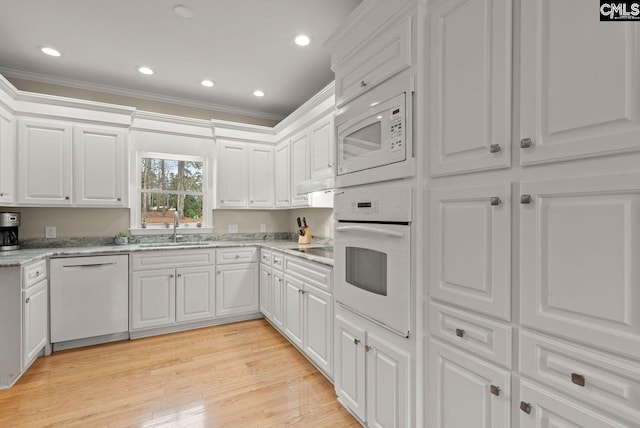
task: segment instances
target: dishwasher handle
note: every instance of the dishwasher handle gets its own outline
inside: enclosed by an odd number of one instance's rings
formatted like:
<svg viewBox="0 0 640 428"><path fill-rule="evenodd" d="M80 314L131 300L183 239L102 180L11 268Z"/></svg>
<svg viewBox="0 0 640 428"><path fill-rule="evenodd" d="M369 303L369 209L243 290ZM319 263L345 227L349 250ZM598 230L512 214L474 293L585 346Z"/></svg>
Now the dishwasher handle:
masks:
<svg viewBox="0 0 640 428"><path fill-rule="evenodd" d="M110 266L117 264L113 262L110 263L101 263L87 264L67 265L62 266L64 270L65 269L70 268L91 269Z"/></svg>

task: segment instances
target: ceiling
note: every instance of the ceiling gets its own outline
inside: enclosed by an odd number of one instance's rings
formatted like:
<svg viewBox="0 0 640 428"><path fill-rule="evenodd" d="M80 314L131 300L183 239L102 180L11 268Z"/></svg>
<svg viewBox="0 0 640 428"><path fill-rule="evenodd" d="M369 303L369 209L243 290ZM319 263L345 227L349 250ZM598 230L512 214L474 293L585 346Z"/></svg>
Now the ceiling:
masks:
<svg viewBox="0 0 640 428"><path fill-rule="evenodd" d="M19 0L0 0L0 73L7 76L120 94L273 119L285 117L333 80L329 53L322 45L362 0ZM302 48L293 43L294 37L301 32L311 37L311 45ZM38 49L43 46L53 47L63 54L58 58L45 55ZM180 17L174 11L174 6L185 6L193 13L191 18ZM136 71L139 66L149 66L156 72L149 77ZM205 88L199 82L205 78L216 82L213 88ZM259 98L252 94L258 88L266 95Z"/></svg>

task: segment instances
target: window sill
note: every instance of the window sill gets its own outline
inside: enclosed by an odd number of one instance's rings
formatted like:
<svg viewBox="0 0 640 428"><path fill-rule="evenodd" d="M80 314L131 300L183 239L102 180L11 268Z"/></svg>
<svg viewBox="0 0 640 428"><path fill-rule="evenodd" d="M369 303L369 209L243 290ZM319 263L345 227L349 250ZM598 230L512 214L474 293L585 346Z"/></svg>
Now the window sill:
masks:
<svg viewBox="0 0 640 428"><path fill-rule="evenodd" d="M173 227L167 228L155 228L130 228L129 233L134 236L161 235L166 235L173 234ZM178 227L175 232L179 235L186 235L209 234L213 233L213 227Z"/></svg>

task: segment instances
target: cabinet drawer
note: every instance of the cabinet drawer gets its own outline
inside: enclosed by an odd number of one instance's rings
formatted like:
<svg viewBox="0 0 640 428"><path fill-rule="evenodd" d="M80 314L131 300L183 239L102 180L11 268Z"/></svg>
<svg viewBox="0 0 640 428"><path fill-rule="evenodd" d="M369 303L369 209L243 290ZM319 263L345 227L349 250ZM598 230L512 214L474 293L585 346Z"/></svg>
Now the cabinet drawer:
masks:
<svg viewBox="0 0 640 428"><path fill-rule="evenodd" d="M42 260L22 267L23 283L23 288L27 289L28 288L36 284L43 279L47 277L47 273L46 260Z"/></svg>
<svg viewBox="0 0 640 428"><path fill-rule="evenodd" d="M260 251L260 262L265 265L271 266L272 264L273 253L269 250L262 248Z"/></svg>
<svg viewBox="0 0 640 428"><path fill-rule="evenodd" d="M633 416L634 421L640 425L640 363L624 359L602 352L548 338L521 330L520 335L520 371L524 375L562 391L575 397L606 409L624 412Z"/></svg>
<svg viewBox="0 0 640 428"><path fill-rule="evenodd" d="M336 105L341 105L363 93L397 73L411 66L412 61L411 52L412 19L408 18L395 26L378 35L366 45L354 50L352 54L335 66L336 84Z"/></svg>
<svg viewBox="0 0 640 428"><path fill-rule="evenodd" d="M511 344L512 328L508 326L486 318L455 309L451 307L432 302L430 306L430 332L434 336L461 347L467 351L489 359L497 363L510 368L512 364L511 351Z"/></svg>
<svg viewBox="0 0 640 428"><path fill-rule="evenodd" d="M284 255L281 253L272 252L272 266L278 270L282 270L284 266Z"/></svg>
<svg viewBox="0 0 640 428"><path fill-rule="evenodd" d="M155 251L134 253L131 257L131 267L132 271L162 268L175 267L182 267L206 265L213 265L215 262L215 250L210 249L204 250L191 250Z"/></svg>
<svg viewBox="0 0 640 428"><path fill-rule="evenodd" d="M257 247L242 247L240 248L231 248L219 249L217 250L216 261L217 264L223 264L242 263L257 262Z"/></svg>
<svg viewBox="0 0 640 428"><path fill-rule="evenodd" d="M286 256L284 259L284 266L286 273L296 276L306 283L310 284L320 289L331 292L332 290L332 270L311 262L307 262L295 257Z"/></svg>

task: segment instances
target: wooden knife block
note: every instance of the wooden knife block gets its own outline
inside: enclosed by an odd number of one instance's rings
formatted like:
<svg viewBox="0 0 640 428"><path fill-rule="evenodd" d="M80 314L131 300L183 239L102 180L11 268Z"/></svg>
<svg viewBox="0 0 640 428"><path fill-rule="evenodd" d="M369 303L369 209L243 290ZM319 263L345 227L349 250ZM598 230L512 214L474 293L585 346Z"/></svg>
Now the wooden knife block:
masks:
<svg viewBox="0 0 640 428"><path fill-rule="evenodd" d="M311 231L309 227L299 227L299 230L303 230L304 231L304 235L299 235L298 240L298 244L310 244L311 242Z"/></svg>

